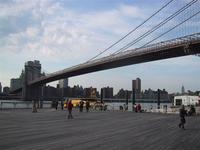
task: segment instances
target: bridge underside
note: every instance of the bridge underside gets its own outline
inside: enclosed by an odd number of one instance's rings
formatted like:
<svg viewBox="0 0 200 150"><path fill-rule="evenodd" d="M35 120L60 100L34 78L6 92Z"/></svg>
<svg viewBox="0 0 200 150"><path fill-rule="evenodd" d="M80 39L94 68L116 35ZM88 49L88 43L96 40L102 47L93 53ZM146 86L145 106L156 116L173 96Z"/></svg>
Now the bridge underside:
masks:
<svg viewBox="0 0 200 150"><path fill-rule="evenodd" d="M37 87L50 82L65 78L76 76L93 72L115 68L130 65L142 63L159 60L177 57L185 56L189 55L200 54L200 33L197 34L189 36L185 38L185 37L178 39L171 40L159 43L154 45L149 47L145 47L145 49L136 49L127 51L124 53L117 55L110 56L106 57L100 59L87 62L70 68L65 69L37 79L28 83L27 87L32 88ZM189 42L184 40L187 38L188 39L195 37L193 36L197 36L198 37L194 40L189 41ZM16 90L11 93L16 93L21 91L23 89L21 88L20 88ZM177 43L172 43L169 41L177 41Z"/></svg>
<svg viewBox="0 0 200 150"><path fill-rule="evenodd" d="M97 63L93 65L91 65L87 67L79 68L75 70L71 71L67 71L61 74L59 74L55 76L49 77L45 79L45 78L36 82L31 82L30 85L37 86L50 82L55 81L60 79L89 73L103 70L120 67L130 65L147 62L158 60L166 59L171 58L184 56L196 54L200 53L200 43L196 43L191 46L187 47L183 46L179 47L169 48L158 52L158 51L143 54L135 56L127 56L123 58L110 61L106 61L101 63Z"/></svg>

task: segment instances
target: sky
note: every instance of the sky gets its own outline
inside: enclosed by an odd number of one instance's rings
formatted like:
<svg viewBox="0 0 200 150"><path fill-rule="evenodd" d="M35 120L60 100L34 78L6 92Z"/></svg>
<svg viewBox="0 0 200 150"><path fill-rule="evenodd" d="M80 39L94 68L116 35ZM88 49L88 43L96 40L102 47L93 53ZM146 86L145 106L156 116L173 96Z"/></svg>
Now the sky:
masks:
<svg viewBox="0 0 200 150"><path fill-rule="evenodd" d="M91 58L98 54L132 30L160 8L170 0L153 0L149 1L143 0L0 0L0 81L3 86L10 86L10 79L19 77L26 61L35 60L39 60L42 65L42 72L50 73L64 69L87 61ZM121 88L131 90L131 82L138 77L141 79L143 90L150 88L154 90L161 89L166 89L169 93L176 92L181 92L182 85L188 90L196 91L200 89L200 57L194 56L181 57L139 64L101 71L69 78L69 86L80 85L84 87L97 87L98 91L102 87L109 86L114 88L114 94ZM124 45L132 41L149 30L171 14L175 12L192 0L173 0L165 9L120 43L112 48L98 58L111 54ZM129 48L130 49L136 48L141 46L150 40L179 23L199 10L200 4L199 0L176 18L170 21L150 35ZM178 28L167 34L155 42L165 41L166 40L200 32L200 16L198 15L183 24ZM49 84L56 85L57 81Z"/></svg>

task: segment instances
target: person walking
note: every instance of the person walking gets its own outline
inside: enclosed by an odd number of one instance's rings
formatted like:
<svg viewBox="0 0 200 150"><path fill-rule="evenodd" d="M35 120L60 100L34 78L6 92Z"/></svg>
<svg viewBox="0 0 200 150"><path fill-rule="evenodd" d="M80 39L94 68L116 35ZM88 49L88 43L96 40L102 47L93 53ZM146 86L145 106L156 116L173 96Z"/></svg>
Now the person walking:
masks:
<svg viewBox="0 0 200 150"><path fill-rule="evenodd" d="M90 103L87 99L86 104L86 112L89 112Z"/></svg>
<svg viewBox="0 0 200 150"><path fill-rule="evenodd" d="M67 106L68 112L68 119L73 119L72 112L73 105L70 99Z"/></svg>
<svg viewBox="0 0 200 150"><path fill-rule="evenodd" d="M178 128L183 128L181 129L185 130L184 124L186 123L185 116L187 115L184 105L182 105L179 111L180 121L180 122L178 126L180 127Z"/></svg>

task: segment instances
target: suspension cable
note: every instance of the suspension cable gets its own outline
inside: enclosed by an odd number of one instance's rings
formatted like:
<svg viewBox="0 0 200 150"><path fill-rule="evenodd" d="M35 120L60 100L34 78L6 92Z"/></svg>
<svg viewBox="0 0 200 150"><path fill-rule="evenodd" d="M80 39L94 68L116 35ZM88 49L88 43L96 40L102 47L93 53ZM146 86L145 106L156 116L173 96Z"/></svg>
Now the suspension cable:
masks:
<svg viewBox="0 0 200 150"><path fill-rule="evenodd" d="M146 46L159 38L168 33L171 31L184 23L197 15L200 14L200 11L198 11L198 12L194 14L188 18L178 24L172 28L168 30L162 34L155 38L150 41L139 48L142 48Z"/></svg>
<svg viewBox="0 0 200 150"><path fill-rule="evenodd" d="M123 51L137 43L152 33L168 22L177 16L185 10L191 6L199 0L194 0L188 3L183 7L177 11L173 14L171 15L163 21L157 25L153 27L153 28L149 30L145 33L136 39L124 46L112 54L116 54L121 52L122 51Z"/></svg>
<svg viewBox="0 0 200 150"><path fill-rule="evenodd" d="M157 14L171 3L175 0L171 0L163 6L148 18L139 25L129 32L124 36L114 43L98 54L87 61L90 61L96 58L111 48L120 42L128 36L139 28L148 21L152 18Z"/></svg>

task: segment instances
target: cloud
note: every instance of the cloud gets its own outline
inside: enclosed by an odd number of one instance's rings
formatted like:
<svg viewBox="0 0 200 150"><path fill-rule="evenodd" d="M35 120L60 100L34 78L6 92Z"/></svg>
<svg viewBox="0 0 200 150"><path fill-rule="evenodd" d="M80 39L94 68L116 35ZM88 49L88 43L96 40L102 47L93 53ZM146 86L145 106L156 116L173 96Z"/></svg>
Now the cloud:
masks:
<svg viewBox="0 0 200 150"><path fill-rule="evenodd" d="M28 27L26 31L27 36L31 38L35 38L38 34L39 33L39 29L35 27Z"/></svg>
<svg viewBox="0 0 200 150"><path fill-rule="evenodd" d="M121 13L126 16L129 16L135 18L143 18L144 16L141 10L142 9L137 8L139 7L127 5L124 4L120 6L119 11Z"/></svg>
<svg viewBox="0 0 200 150"><path fill-rule="evenodd" d="M0 39L6 41L0 49L2 51L7 51L12 52L18 54L19 52L23 53L24 57L27 57L31 59L31 56L37 56L42 59L53 60L67 59L71 60L74 59L81 60L80 62L84 60L95 55L97 49L103 49L105 44L106 43L110 44L111 39L116 39L116 36L122 35L122 33L126 33L130 27L129 23L123 17L137 17L141 14L138 8L136 7L125 5L121 5L117 8L112 9L108 11L90 12L83 14L79 12L74 11L69 8L65 7L62 3L55 1L42 1L38 0L34 1L16 0L1 5L3 9L3 13L0 14L2 18L8 17L15 18L13 23L9 25L9 29L7 32L7 36L0 37ZM18 22L24 22L22 28ZM3 28L7 28L5 24ZM16 29L19 28L20 30Z"/></svg>

